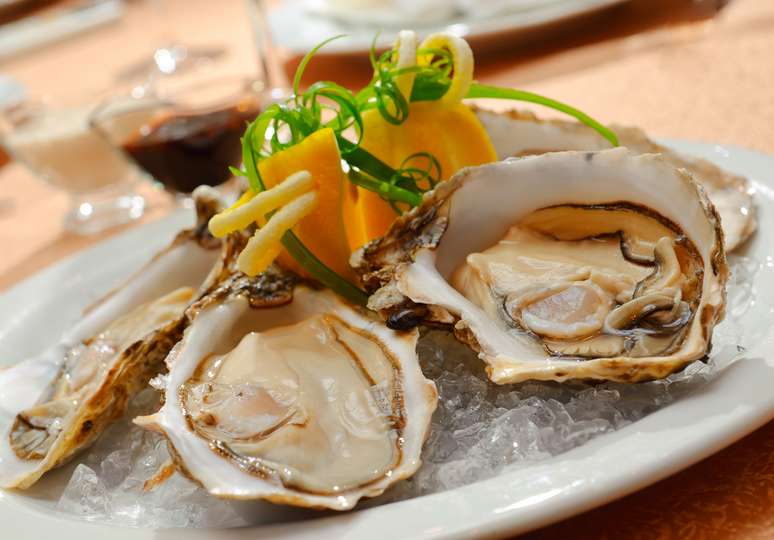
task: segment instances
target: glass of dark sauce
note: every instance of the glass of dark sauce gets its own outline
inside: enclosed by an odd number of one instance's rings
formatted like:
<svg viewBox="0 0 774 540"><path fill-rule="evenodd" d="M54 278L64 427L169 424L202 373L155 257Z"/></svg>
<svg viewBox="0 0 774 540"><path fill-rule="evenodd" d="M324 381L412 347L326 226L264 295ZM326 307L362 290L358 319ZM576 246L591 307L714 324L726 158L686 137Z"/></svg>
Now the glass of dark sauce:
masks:
<svg viewBox="0 0 774 540"><path fill-rule="evenodd" d="M241 137L248 123L254 119L268 102L261 82L242 78L213 78L189 83L155 88L150 92L112 100L96 109L91 121L101 133L165 189L184 201L195 188L201 185L217 186L232 179L231 166L238 167L241 162Z"/></svg>

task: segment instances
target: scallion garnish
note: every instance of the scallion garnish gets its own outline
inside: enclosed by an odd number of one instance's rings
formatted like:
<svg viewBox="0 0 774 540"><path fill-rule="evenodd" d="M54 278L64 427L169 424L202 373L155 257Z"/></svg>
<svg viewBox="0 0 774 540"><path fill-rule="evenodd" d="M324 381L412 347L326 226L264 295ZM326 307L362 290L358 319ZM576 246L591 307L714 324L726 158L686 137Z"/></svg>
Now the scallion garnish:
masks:
<svg viewBox="0 0 774 540"><path fill-rule="evenodd" d="M370 191L377 193L385 199L392 202L405 203L413 207L419 205L422 200L422 195L416 192L401 188L392 182L383 181L361 173L354 169L349 171L348 177L351 182Z"/></svg>
<svg viewBox="0 0 774 540"><path fill-rule="evenodd" d="M506 99L533 103L557 110L575 118L582 123L594 129L614 146L618 146L618 139L615 133L611 130L585 113L573 107L563 103L541 95L521 90L491 86L474 83L466 96L470 98L487 98Z"/></svg>

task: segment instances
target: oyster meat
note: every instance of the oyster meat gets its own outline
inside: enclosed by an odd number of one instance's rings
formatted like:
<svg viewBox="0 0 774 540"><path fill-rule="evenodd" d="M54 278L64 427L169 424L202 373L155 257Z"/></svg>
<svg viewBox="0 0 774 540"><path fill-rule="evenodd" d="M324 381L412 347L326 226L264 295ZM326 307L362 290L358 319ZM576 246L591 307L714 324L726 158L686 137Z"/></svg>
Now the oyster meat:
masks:
<svg viewBox="0 0 774 540"><path fill-rule="evenodd" d="M611 129L618 135L620 144L637 153L657 153L662 155L666 161L675 167L687 169L703 187L720 215L725 237L725 247L727 251L734 251L753 234L756 228L755 208L752 195L753 189L746 178L730 173L705 160L682 155L650 140L642 130L633 127L612 125ZM497 112L473 107L493 143L499 159L557 151L572 150L601 150L609 147L609 143L594 130L578 122L559 120L541 120L530 112L518 111Z"/></svg>
<svg viewBox="0 0 774 540"><path fill-rule="evenodd" d="M493 382L508 383L531 379L594 379L633 382L663 377L708 354L713 326L723 318L727 270L718 215L704 193L687 172L674 169L666 159L653 155L635 155L624 148L597 152L563 152L527 157L466 169L425 196L423 204L400 218L384 238L374 241L354 254L351 262L373 294L368 306L383 313L390 327L403 328L422 322L453 325L456 337L478 351Z"/></svg>
<svg viewBox="0 0 774 540"><path fill-rule="evenodd" d="M136 424L164 433L177 467L212 494L224 498L257 499L300 506L344 510L353 507L360 498L378 495L392 484L413 474L420 465L420 453L437 400L436 387L421 374L415 350L418 331L394 332L367 313L347 305L331 292L312 289L274 267L252 279L238 273L188 310L193 321L167 359L169 374L159 379L165 395L163 409L151 416L135 419Z"/></svg>
<svg viewBox="0 0 774 540"><path fill-rule="evenodd" d="M58 343L42 354L0 371L0 488L27 488L37 481L45 472L67 461L77 452L93 443L109 424L121 417L130 398L147 385L148 380L162 369L165 356L182 335L185 309L192 301L218 259L220 242L208 235L206 224L210 217L221 208L222 202L210 192L200 189L197 198L197 228L181 232L170 245L121 286L91 307L80 322L63 336Z"/></svg>

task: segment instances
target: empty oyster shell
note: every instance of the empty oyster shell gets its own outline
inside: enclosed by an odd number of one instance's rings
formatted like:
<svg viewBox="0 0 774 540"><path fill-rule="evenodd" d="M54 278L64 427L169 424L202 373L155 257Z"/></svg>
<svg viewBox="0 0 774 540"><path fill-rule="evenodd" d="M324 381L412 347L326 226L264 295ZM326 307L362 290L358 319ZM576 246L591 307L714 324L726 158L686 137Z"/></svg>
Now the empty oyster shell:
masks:
<svg viewBox="0 0 774 540"><path fill-rule="evenodd" d="M192 300L218 258L220 242L209 236L206 226L210 217L222 208L222 202L211 192L201 189L196 195L198 222L196 229L181 232L167 249L158 254L123 285L89 308L81 321L61 338L60 342L42 354L0 371L0 488L27 488L37 481L45 472L65 462L77 452L93 443L109 424L122 416L128 400L146 384L162 367L165 356L182 335L185 309Z"/></svg>
<svg viewBox="0 0 774 540"><path fill-rule="evenodd" d="M383 313L390 327L403 328L422 322L454 325L455 336L478 351L493 382L506 383L532 379L605 379L631 382L663 377L708 354L712 329L723 316L727 270L718 215L701 189L686 172L672 168L660 155L635 155L623 148L598 152L564 152L514 159L464 170L426 195L422 205L398 219L387 235L354 253L351 263L373 293L368 306Z"/></svg>
<svg viewBox="0 0 774 540"><path fill-rule="evenodd" d="M292 505L343 510L353 507L360 498L378 495L392 484L415 473L420 464L420 453L437 400L436 387L421 374L415 350L418 331L395 333L367 313L346 305L331 292L312 289L274 268L252 279L238 273L188 310L193 321L167 359L169 374L159 380L165 391L164 405L156 415L134 419L138 424L165 434L177 467L216 497L265 500Z"/></svg>
<svg viewBox="0 0 774 540"><path fill-rule="evenodd" d="M687 169L704 188L719 213L724 233L726 252L733 251L752 235L756 228L755 210L750 182L745 178L725 171L708 161L679 154L650 140L642 130L633 127L612 125L611 127L619 137L620 144L637 153L659 153L674 167ZM558 120L541 120L530 112L518 111L497 112L479 108L474 108L479 119L487 131L500 159L517 156L531 155L564 150L602 150L609 147L609 143L590 128L577 122Z"/></svg>

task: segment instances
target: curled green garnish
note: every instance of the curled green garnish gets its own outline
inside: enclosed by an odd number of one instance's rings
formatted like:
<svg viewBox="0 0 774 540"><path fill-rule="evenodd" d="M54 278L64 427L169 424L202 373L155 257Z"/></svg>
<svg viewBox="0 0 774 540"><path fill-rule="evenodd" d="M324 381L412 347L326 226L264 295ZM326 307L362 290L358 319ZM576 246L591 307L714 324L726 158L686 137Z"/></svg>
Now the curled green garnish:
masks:
<svg viewBox="0 0 774 540"><path fill-rule="evenodd" d="M417 152L405 158L392 181L404 187L408 184L414 191L424 192L432 190L441 179L441 166L439 161L431 154L427 152ZM420 166L424 160L425 164L423 168Z"/></svg>
<svg viewBox="0 0 774 540"><path fill-rule="evenodd" d="M393 182L389 182L381 181L352 169L347 174L350 181L355 184L368 190L376 193L386 200L392 203L404 203L412 207L419 205L422 200L422 196L413 191L410 191L400 187Z"/></svg>
<svg viewBox="0 0 774 540"><path fill-rule="evenodd" d="M484 85L474 83L471 87L467 97L472 98L494 98L515 100L533 103L557 110L575 118L582 123L594 129L614 146L618 146L618 139L615 133L611 130L585 113L573 107L563 103L541 95L521 90Z"/></svg>

